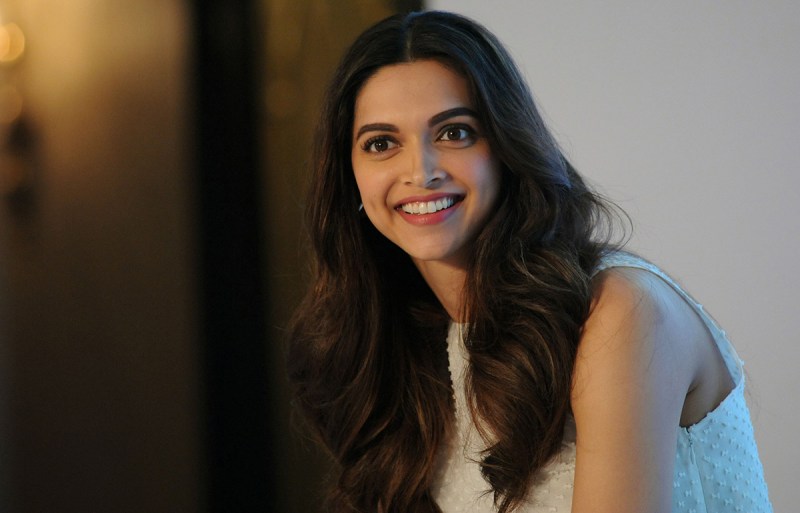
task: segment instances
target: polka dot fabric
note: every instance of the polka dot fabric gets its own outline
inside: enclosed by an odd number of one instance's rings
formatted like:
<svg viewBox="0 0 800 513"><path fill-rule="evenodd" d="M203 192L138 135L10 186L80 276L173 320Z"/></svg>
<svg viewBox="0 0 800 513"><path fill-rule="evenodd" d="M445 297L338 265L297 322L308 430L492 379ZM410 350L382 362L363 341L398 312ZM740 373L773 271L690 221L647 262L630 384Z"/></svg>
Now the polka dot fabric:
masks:
<svg viewBox="0 0 800 513"><path fill-rule="evenodd" d="M731 512L766 513L772 511L768 498L767 491L743 392L744 379L742 375L734 391L712 412L699 423L689 428L681 429L679 433L673 495L673 511L690 513L713 512Z"/></svg>
<svg viewBox="0 0 800 513"><path fill-rule="evenodd" d="M673 487L672 513L772 513L744 394L744 376L742 364L724 333L693 299L657 267L635 256L625 253L615 253L605 257L598 271L612 267L635 267L653 272L675 288L700 315L713 335L736 385L724 401L697 424L687 428L676 426L678 432ZM464 376L468 363L468 356L462 340L463 325L453 323L450 328L447 341L451 376L455 397L457 434L442 451L439 471L433 489L434 496L444 513L495 513L490 488L480 474L479 460L481 443L468 414L464 392ZM575 423L570 419L566 426L561 451L540 473L519 513L570 513L575 464Z"/></svg>

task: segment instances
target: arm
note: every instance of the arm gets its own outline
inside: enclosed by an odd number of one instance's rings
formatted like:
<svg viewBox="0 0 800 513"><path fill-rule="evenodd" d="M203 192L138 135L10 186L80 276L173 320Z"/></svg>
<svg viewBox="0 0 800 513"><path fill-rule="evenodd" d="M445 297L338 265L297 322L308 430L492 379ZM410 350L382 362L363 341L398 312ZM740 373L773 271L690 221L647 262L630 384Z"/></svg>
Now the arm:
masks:
<svg viewBox="0 0 800 513"><path fill-rule="evenodd" d="M671 287L652 274L636 269L612 269L597 276L597 291L591 314L585 325L578 350L573 381L572 405L577 427L575 486L573 496L573 513L665 513L670 511L677 431L686 397L700 374L700 347L707 331L690 307Z"/></svg>

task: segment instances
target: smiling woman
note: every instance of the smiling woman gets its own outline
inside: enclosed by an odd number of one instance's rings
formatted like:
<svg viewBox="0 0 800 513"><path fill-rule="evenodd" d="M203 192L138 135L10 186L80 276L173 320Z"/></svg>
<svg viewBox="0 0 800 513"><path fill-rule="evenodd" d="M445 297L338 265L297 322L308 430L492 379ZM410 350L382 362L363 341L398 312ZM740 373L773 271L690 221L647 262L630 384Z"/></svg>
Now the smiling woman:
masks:
<svg viewBox="0 0 800 513"><path fill-rule="evenodd" d="M610 242L616 211L588 188L549 134L515 65L495 37L478 24L457 15L431 11L390 18L363 33L346 54L331 84L319 129L307 214L316 266L313 284L296 314L290 335L289 371L299 407L338 466L330 501L331 512L609 513L676 512L771 511L744 398L742 365L722 331L695 301L659 269Z"/></svg>
<svg viewBox="0 0 800 513"><path fill-rule="evenodd" d="M481 133L481 128L470 97L466 80L436 60L421 60L382 68L365 83L356 100L352 154L353 170L365 212L378 231L408 254L437 295L447 290L435 269L442 266L463 268L467 264L470 246L495 208L500 186L500 172L492 157L488 141ZM452 297L438 297L453 318L458 315L460 293Z"/></svg>

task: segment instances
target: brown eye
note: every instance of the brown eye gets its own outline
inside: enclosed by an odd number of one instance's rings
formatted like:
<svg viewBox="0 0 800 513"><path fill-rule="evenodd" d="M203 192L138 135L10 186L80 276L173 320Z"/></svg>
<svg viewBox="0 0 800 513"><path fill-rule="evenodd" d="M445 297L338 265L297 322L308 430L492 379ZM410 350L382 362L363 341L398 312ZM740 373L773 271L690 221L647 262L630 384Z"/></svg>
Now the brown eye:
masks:
<svg viewBox="0 0 800 513"><path fill-rule="evenodd" d="M448 142L471 142L475 137L475 131L470 127L466 125L462 125L450 125L443 128L440 133L438 139L439 141Z"/></svg>
<svg viewBox="0 0 800 513"><path fill-rule="evenodd" d="M468 136L466 130L459 128L451 128L446 131L443 135L443 140L459 140L463 139Z"/></svg>
<svg viewBox="0 0 800 513"><path fill-rule="evenodd" d="M396 143L384 136L379 136L368 139L364 144L363 147L363 151L370 153L380 153L385 152L395 147Z"/></svg>

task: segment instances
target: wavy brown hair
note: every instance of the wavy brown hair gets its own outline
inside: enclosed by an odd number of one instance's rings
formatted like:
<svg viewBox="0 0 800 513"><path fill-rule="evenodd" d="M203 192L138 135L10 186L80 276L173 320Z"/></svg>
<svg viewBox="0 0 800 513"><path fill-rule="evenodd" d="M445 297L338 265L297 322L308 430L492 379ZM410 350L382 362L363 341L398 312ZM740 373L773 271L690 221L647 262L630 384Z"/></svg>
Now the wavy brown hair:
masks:
<svg viewBox="0 0 800 513"><path fill-rule="evenodd" d="M464 340L470 356L466 390L471 413L486 443L480 467L501 513L513 511L524 499L538 470L558 451L569 411L572 373L580 332L589 312L592 295L590 276L607 244L614 210L592 192L569 164L545 126L523 78L500 42L482 26L462 16L437 11L388 18L363 33L345 54L328 90L316 141L307 213L314 260L313 284L295 315L290 332L289 373L298 407L337 462L337 478L328 503L333 512L440 512L430 492L437 458L453 427L453 404L445 344L449 318L407 255L381 235L359 210L359 196L350 159L355 99L364 83L382 66L425 59L437 60L464 76L493 154L501 165L502 185L496 210L473 244L465 285L464 316L470 326Z"/></svg>

